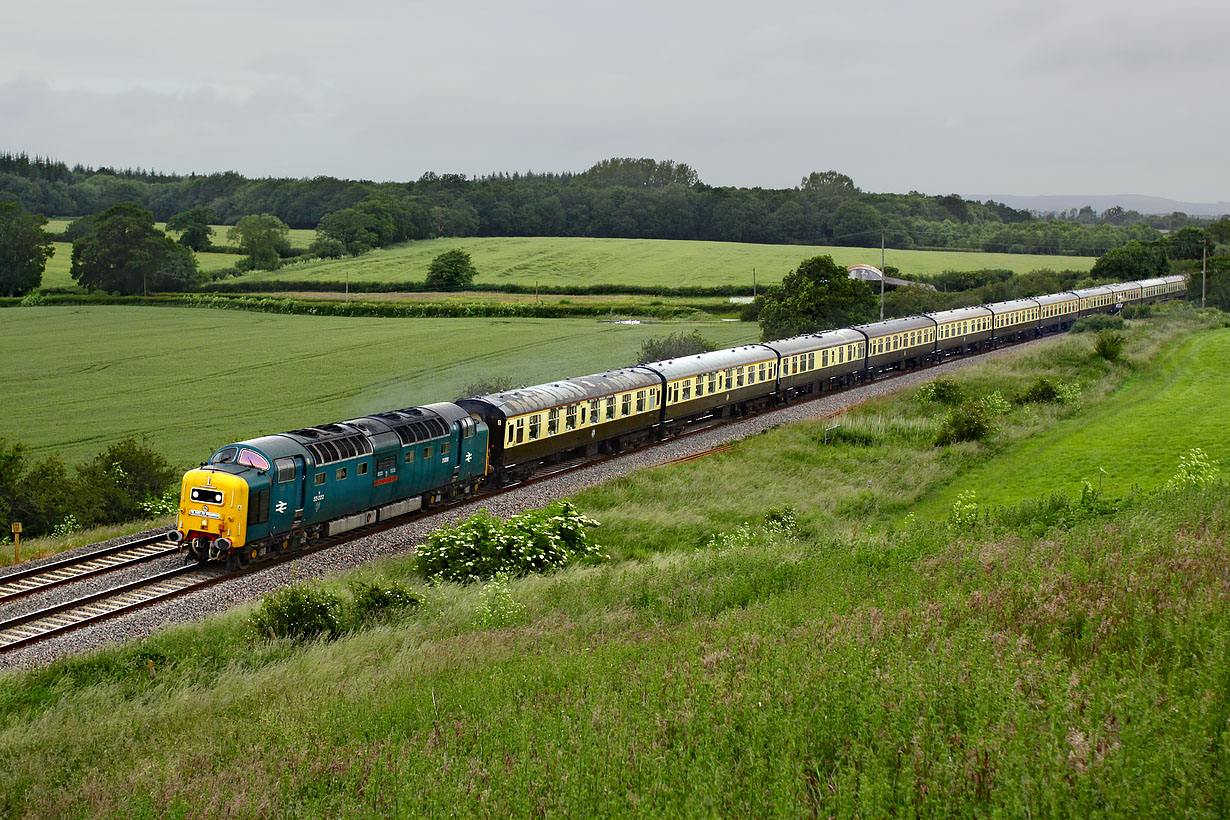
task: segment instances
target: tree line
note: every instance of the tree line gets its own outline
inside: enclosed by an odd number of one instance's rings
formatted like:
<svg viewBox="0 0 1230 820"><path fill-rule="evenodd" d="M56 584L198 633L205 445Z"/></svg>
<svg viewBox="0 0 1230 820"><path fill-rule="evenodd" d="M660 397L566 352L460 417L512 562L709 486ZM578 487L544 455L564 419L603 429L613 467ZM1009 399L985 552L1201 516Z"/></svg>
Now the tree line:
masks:
<svg viewBox="0 0 1230 820"><path fill-rule="evenodd" d="M879 245L882 237L893 248L958 248L999 252L1098 255L1132 240L1156 240L1158 227L1175 228L1178 215L1156 225L1117 213L1109 220L1087 219L1084 212L1047 219L999 203L969 201L955 195L863 193L847 175L832 171L810 173L791 189L709 187L686 163L628 158L607 159L580 173L501 173L478 177L428 172L415 181L392 183L318 177L311 179L249 179L237 173L174 175L140 170L95 169L24 155L0 154L0 199L18 200L29 212L50 215L94 215L122 202L135 202L163 221L197 208L207 209L218 223L233 224L248 215L271 214L292 228L322 229L322 243L313 251L324 256L357 252L394 241L440 237L485 236L569 236L705 240L785 244Z"/></svg>

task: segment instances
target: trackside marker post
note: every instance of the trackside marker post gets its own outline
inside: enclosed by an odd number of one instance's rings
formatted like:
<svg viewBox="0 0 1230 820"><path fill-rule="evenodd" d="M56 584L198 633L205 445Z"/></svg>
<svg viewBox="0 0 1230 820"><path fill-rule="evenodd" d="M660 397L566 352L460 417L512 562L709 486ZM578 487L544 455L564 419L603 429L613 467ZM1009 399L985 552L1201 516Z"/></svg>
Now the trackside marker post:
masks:
<svg viewBox="0 0 1230 820"><path fill-rule="evenodd" d="M11 530L14 537L14 545L15 559L14 563L20 563L20 554L19 549L20 535L22 531L22 524L19 522L13 522L11 525Z"/></svg>

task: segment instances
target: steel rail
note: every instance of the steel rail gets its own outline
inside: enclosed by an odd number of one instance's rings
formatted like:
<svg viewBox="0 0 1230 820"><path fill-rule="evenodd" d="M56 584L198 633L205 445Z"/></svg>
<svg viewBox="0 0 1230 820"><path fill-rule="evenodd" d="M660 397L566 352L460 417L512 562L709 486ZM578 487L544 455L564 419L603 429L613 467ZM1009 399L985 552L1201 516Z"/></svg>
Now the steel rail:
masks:
<svg viewBox="0 0 1230 820"><path fill-rule="evenodd" d="M0 577L0 603L72 582L143 562L175 552L179 546L165 540L165 532L121 544L109 546L101 549L23 569Z"/></svg>

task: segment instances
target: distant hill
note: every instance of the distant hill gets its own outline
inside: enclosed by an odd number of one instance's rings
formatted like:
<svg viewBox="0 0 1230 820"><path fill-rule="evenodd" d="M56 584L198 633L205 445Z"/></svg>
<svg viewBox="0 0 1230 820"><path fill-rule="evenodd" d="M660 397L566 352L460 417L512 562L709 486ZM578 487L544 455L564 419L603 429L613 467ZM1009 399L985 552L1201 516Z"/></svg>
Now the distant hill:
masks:
<svg viewBox="0 0 1230 820"><path fill-rule="evenodd" d="M1220 216L1230 214L1230 202L1204 203L1183 202L1160 197L1132 194L1110 195L1064 195L1020 196L1000 194L969 194L968 199L983 201L989 199L1013 207L1042 213L1065 211L1072 208L1078 209L1088 205L1100 213L1116 205L1126 210L1134 210L1142 214L1158 214L1167 215L1177 211L1193 216Z"/></svg>

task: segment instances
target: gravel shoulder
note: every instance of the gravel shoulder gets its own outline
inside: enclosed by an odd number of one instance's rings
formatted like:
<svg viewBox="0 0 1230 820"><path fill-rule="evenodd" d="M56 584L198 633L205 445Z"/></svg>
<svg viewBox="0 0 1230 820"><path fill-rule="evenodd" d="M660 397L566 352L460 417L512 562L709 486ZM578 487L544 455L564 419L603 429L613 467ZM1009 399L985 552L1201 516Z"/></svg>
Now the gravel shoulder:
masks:
<svg viewBox="0 0 1230 820"><path fill-rule="evenodd" d="M1064 336L1055 335L882 380L714 428L466 504L324 550L200 590L91 627L87 627L0 655L0 669L34 667L71 654L93 650L106 644L141 638L167 626L199 620L259 597L289 583L348 570L385 556L408 554L430 531L457 521L483 508L501 517L537 508L614 478L751 436L774 427L836 415L861 403L979 363L1044 344ZM0 607L1 620L150 575L155 571L182 565L183 558L172 556L50 590ZM53 556L57 559L99 546L93 545ZM118 540L133 540L140 535L130 535Z"/></svg>

